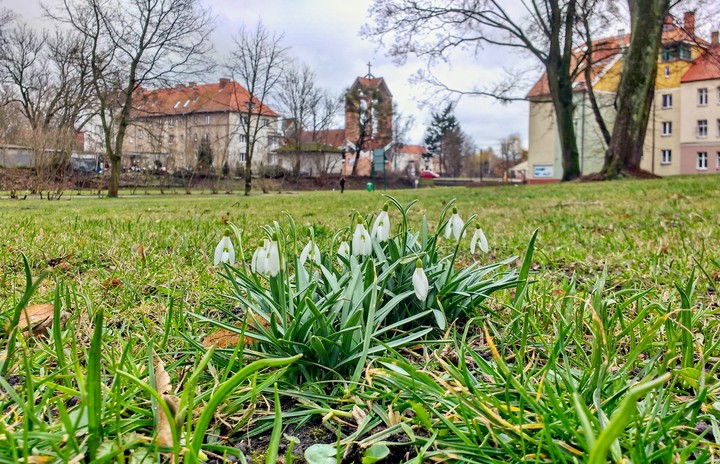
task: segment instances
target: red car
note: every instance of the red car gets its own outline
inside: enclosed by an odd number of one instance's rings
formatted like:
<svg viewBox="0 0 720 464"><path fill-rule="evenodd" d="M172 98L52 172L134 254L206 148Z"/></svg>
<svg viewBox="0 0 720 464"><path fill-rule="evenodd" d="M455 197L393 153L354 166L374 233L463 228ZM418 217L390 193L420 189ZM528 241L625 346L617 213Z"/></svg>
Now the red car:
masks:
<svg viewBox="0 0 720 464"><path fill-rule="evenodd" d="M432 171L428 170L424 170L420 172L420 177L427 178L436 178L440 177L440 175Z"/></svg>

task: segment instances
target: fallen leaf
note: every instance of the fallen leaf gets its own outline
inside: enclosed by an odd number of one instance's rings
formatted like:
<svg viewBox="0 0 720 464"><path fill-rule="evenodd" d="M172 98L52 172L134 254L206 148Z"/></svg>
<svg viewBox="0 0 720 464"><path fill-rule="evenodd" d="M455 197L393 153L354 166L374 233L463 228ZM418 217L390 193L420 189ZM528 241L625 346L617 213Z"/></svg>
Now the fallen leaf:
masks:
<svg viewBox="0 0 720 464"><path fill-rule="evenodd" d="M22 330L29 328L35 333L51 327L54 314L54 304L37 304L28 306L21 312L20 318L17 327Z"/></svg>
<svg viewBox="0 0 720 464"><path fill-rule="evenodd" d="M103 287L107 289L108 288L114 288L118 287L122 285L122 281L118 278L107 278L102 284Z"/></svg>
<svg viewBox="0 0 720 464"><path fill-rule="evenodd" d="M166 447L173 447L173 441L170 420L162 407L158 407L158 430L156 438L158 445ZM157 358L155 368L155 379L157 392L164 397L162 399L168 403L167 398L172 398L167 393L172 389L169 375L165 369L163 362ZM178 405L173 404L175 411ZM171 410L174 408L168 404Z"/></svg>
<svg viewBox="0 0 720 464"><path fill-rule="evenodd" d="M211 346L215 346L218 348L225 348L235 346L240 342L241 334L227 329L221 328L207 335L203 340L201 344L206 348L210 348ZM244 344L249 344L255 342L251 338L247 337Z"/></svg>

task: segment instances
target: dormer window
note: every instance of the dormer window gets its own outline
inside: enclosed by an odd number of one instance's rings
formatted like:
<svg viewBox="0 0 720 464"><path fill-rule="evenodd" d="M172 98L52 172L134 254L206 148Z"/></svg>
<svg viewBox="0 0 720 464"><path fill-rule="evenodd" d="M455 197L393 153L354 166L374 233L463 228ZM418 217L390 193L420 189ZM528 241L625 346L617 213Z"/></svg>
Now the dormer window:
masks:
<svg viewBox="0 0 720 464"><path fill-rule="evenodd" d="M174 109L175 109L180 105L181 101L177 101L175 105L174 104Z"/></svg>

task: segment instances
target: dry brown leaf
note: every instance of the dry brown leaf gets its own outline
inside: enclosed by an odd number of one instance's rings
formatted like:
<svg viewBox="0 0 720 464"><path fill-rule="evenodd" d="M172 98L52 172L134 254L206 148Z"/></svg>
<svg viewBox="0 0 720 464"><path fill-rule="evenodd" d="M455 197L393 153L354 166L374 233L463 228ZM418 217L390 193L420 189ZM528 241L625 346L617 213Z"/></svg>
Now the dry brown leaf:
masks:
<svg viewBox="0 0 720 464"><path fill-rule="evenodd" d="M34 333L48 328L52 325L52 321L54 316L54 304L37 304L28 306L22 311L17 328L23 330L28 328L31 328Z"/></svg>
<svg viewBox="0 0 720 464"><path fill-rule="evenodd" d="M103 287L107 289L108 288L114 288L118 287L122 285L122 281L118 278L107 278L102 284Z"/></svg>
<svg viewBox="0 0 720 464"><path fill-rule="evenodd" d="M207 335L201 343L206 349L214 345L218 348L234 347L238 344L241 338L241 334L232 330L221 328ZM247 325L247 329L258 331L259 327L267 328L269 324L267 321L251 312L248 312L250 319ZM244 341L245 345L257 343L256 339L246 336L245 335ZM235 327L242 328L242 323L238 322Z"/></svg>
<svg viewBox="0 0 720 464"><path fill-rule="evenodd" d="M206 348L210 348L211 346L215 346L219 349L237 346L241 338L241 334L227 329L222 328L208 334L203 340L202 345ZM249 337L245 337L245 344L251 344L257 341Z"/></svg>
<svg viewBox="0 0 720 464"><path fill-rule="evenodd" d="M158 445L166 447L173 447L173 441L170 421L173 418L168 418L163 408L158 406L158 432L156 438ZM166 402L165 397L170 395L166 395L171 389L170 377L166 371L163 362L157 358L155 368L155 379L157 392L161 395Z"/></svg>

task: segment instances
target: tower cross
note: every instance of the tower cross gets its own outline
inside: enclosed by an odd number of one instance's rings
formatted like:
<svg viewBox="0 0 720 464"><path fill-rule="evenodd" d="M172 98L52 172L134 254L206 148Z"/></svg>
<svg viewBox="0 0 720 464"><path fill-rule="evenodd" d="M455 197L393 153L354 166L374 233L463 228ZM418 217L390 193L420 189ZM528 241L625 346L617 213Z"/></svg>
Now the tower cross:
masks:
<svg viewBox="0 0 720 464"><path fill-rule="evenodd" d="M368 73L367 77L372 77L371 69L372 65L370 61L369 60L367 64L368 68Z"/></svg>

